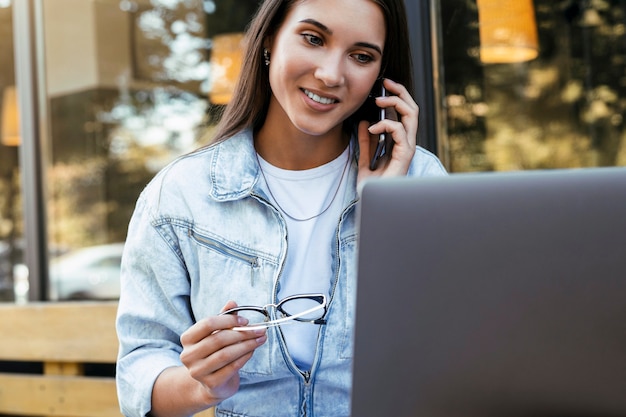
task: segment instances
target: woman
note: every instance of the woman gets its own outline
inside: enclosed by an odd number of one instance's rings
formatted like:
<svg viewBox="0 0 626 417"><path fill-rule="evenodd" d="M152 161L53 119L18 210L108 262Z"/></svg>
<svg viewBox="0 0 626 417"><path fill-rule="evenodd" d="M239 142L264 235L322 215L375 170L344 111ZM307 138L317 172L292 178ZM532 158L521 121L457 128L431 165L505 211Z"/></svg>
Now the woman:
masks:
<svg viewBox="0 0 626 417"><path fill-rule="evenodd" d="M250 25L241 79L219 126L216 143L177 160L156 176L139 198L129 229L122 266L122 286L117 325L121 348L117 372L119 397L124 415L188 416L216 404L217 416L348 416L355 288L357 184L371 176L446 175L438 159L416 145L418 109L409 92L412 85L406 18L402 0L265 0ZM279 318L288 308L279 301L294 298L317 302L313 320L306 316ZM251 326L235 303L256 306L278 322L275 326ZM384 133L395 142L391 154L384 157L376 170L370 170L370 158L380 133ZM393 109L398 119L372 123L371 108ZM370 97L373 86L381 76L391 97Z"/></svg>

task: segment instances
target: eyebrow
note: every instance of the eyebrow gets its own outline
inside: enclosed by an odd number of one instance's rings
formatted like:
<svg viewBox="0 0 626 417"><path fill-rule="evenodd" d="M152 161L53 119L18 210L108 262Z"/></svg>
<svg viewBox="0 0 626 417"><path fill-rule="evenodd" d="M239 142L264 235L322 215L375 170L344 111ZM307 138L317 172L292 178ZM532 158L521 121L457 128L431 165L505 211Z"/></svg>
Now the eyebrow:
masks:
<svg viewBox="0 0 626 417"><path fill-rule="evenodd" d="M300 21L300 23L307 23L317 27L322 31L329 35L333 35L333 31L328 27L322 23L314 19L308 18ZM378 45L366 42L358 42L354 45L361 47L370 48L376 51L382 56L382 49Z"/></svg>

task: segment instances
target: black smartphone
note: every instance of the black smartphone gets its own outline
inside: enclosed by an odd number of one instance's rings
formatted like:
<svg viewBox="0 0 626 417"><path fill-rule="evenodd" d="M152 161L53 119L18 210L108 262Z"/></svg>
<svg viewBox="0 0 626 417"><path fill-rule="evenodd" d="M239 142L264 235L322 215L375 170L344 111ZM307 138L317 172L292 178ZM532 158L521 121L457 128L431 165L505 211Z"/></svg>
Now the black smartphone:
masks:
<svg viewBox="0 0 626 417"><path fill-rule="evenodd" d="M379 160L384 156L391 153L391 151L393 144L393 139L389 137L384 131L379 136L375 151L370 163L370 170L374 170L377 168ZM382 79L378 79L373 90L373 97L387 96L387 91L383 84ZM386 109L377 107L378 118L377 122L386 118Z"/></svg>

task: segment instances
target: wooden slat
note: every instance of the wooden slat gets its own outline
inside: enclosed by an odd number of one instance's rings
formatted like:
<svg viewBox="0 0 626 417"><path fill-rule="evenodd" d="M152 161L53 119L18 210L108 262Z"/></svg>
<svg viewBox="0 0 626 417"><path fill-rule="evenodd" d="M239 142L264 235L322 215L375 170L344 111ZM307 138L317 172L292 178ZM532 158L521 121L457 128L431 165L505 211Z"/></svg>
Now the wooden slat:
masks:
<svg viewBox="0 0 626 417"><path fill-rule="evenodd" d="M2 339L0 346L0 359L5 360L30 361L71 362L114 363L117 355L118 343L115 331L115 318L118 302L72 302L70 303L37 303L22 305L0 304L0 332Z"/></svg>
<svg viewBox="0 0 626 417"><path fill-rule="evenodd" d="M56 375L75 376L84 374L84 364L80 363L70 362L43 362L43 373L46 375Z"/></svg>
<svg viewBox="0 0 626 417"><path fill-rule="evenodd" d="M43 375L0 373L0 415L72 417L120 417L114 377L97 378L80 376L83 371L83 363L116 363L118 343L114 328L117 302L73 302L69 303L35 303L24 305L0 304L0 360L43 362ZM199 417L214 417L213 408L195 415Z"/></svg>
<svg viewBox="0 0 626 417"><path fill-rule="evenodd" d="M117 417L121 416L117 399L115 384L115 379L109 378L25 375L0 374L0 409L3 413L11 415L37 415L83 417Z"/></svg>

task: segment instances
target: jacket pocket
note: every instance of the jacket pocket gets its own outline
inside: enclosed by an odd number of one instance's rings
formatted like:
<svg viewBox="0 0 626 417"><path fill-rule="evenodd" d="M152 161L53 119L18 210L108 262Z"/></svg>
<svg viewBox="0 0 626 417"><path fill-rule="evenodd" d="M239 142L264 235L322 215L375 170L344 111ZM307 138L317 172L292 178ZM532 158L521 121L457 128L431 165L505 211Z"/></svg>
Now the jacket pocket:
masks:
<svg viewBox="0 0 626 417"><path fill-rule="evenodd" d="M247 253L242 250L231 247L225 243L213 238L201 234L190 228L188 231L189 236L199 244L224 255L225 256L237 260L250 267L250 273L251 285L253 285L255 267L256 269L259 265L259 258L255 255Z"/></svg>
<svg viewBox="0 0 626 417"><path fill-rule="evenodd" d="M191 276L191 299L196 320L218 314L229 299L234 301L239 305L248 305L263 306L271 301L272 277L276 268L273 263L258 255L251 249L242 248L228 242L190 228L187 233L194 247L194 251L197 258L197 273ZM244 366L240 372L244 374L261 375L268 375L272 373L271 349L273 342L269 336L267 342L256 349L252 357Z"/></svg>

